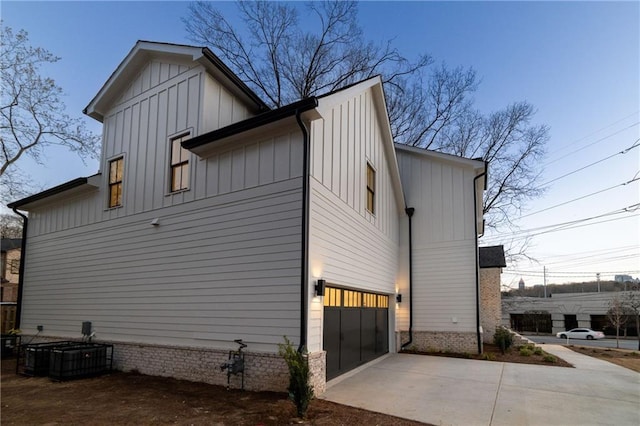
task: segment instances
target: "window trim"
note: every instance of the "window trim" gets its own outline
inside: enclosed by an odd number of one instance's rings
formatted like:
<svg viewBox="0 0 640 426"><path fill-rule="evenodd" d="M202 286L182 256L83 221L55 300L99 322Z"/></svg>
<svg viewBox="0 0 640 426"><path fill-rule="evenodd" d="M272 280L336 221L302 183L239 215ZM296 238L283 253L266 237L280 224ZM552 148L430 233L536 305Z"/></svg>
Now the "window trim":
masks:
<svg viewBox="0 0 640 426"><path fill-rule="evenodd" d="M169 146L168 159L169 170L168 177L168 195L188 191L191 187L191 182L192 178L191 173L192 153L188 150L182 147L182 142L191 138L192 134L192 129L187 129L168 136L168 142ZM187 166L187 184L178 188L174 188L174 170ZM180 142L180 150L186 152L187 156L186 160L177 162L174 165L173 158L173 151L174 141L179 139L183 139Z"/></svg>
<svg viewBox="0 0 640 426"><path fill-rule="evenodd" d="M368 160L366 163L366 177L365 182L366 190L365 207L368 212L375 215L375 205L376 199L375 195L376 189L376 171L372 164ZM369 179L371 172L373 179L371 187L369 184ZM371 208L369 208L369 196L371 196Z"/></svg>
<svg viewBox="0 0 640 426"><path fill-rule="evenodd" d="M110 209L121 208L124 204L124 192L125 170L125 154L120 154L107 159L107 171L106 175L107 191L107 208ZM111 182L111 165L118 161L122 161L122 166L121 177L119 181ZM112 187L117 185L121 186L120 187L120 203L112 205L111 203Z"/></svg>

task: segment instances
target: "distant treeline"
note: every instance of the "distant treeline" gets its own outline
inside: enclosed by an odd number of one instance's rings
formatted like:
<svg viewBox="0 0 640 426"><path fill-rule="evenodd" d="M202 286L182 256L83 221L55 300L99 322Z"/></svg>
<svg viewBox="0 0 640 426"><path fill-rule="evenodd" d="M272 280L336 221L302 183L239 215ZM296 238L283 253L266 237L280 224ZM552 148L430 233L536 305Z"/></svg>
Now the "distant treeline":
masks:
<svg viewBox="0 0 640 426"><path fill-rule="evenodd" d="M579 293L598 292L598 281L587 282L564 284L550 284L546 286L546 293L547 297L551 297L555 294L566 293ZM532 287L525 287L525 290L513 289L502 292L503 296L544 297L545 291L543 285L536 285ZM600 291L605 292L620 291L638 289L638 284L629 282L623 283L612 281L600 281Z"/></svg>

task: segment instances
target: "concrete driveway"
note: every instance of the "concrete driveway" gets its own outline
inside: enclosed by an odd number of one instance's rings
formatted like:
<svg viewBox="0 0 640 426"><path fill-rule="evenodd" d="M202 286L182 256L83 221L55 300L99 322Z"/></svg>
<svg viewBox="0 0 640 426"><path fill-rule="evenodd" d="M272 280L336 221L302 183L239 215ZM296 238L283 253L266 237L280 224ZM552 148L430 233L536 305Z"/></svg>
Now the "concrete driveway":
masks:
<svg viewBox="0 0 640 426"><path fill-rule="evenodd" d="M562 358L577 368L572 368L493 362L404 354L392 354L372 364L334 380L328 384L328 390L320 397L330 401L437 425L546 425L617 425L640 425L640 374L604 361L579 354L559 345L544 345L546 351Z"/></svg>

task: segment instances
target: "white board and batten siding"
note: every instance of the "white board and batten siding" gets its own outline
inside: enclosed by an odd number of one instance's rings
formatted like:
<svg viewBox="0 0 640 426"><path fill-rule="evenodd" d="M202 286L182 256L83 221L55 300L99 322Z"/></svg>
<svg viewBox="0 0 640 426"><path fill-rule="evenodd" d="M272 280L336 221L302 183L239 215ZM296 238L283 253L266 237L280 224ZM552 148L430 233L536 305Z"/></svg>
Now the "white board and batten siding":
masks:
<svg viewBox="0 0 640 426"><path fill-rule="evenodd" d="M210 78L203 70L194 66L148 90L132 91L133 98L123 99L105 118L103 168L110 157L124 154L125 166L123 207L107 209L106 181L99 190L31 211L24 294L23 327L27 331L43 324L46 335L79 338L81 322L90 320L99 339L119 341L228 348L234 339L243 338L255 350L274 351L284 335L299 340L300 308L302 137L297 125L258 140L248 140L203 159L190 156L191 176L189 190L168 195L168 137L188 127L197 131L202 121L202 105L209 115L219 109L218 126L245 118L247 112L238 106L230 116L224 116L222 100L232 102L229 93L209 80L205 91L202 82ZM218 100L203 97L217 94ZM150 224L157 217L159 226Z"/></svg>
<svg viewBox="0 0 640 426"><path fill-rule="evenodd" d="M474 179L476 172L473 167L453 161L449 162L423 154L415 153L399 149L397 155L407 206L415 208L413 223L413 285L414 331L442 331L475 332L475 319L476 309L475 290L476 250L474 220ZM401 327L407 328L409 324L403 321ZM402 293L408 293L408 289L402 289Z"/></svg>
<svg viewBox="0 0 640 426"><path fill-rule="evenodd" d="M310 240L310 291L313 296L313 284L321 277L330 285L388 294L394 294L398 271L399 217L398 206L391 180L387 154L383 147L383 129L378 120L377 108L371 90L364 90L333 105L321 105L323 118L312 122L311 129ZM308 343L310 351L322 350L322 302L316 298L311 298ZM367 210L367 195L366 184L367 162L376 170L375 206L373 214Z"/></svg>

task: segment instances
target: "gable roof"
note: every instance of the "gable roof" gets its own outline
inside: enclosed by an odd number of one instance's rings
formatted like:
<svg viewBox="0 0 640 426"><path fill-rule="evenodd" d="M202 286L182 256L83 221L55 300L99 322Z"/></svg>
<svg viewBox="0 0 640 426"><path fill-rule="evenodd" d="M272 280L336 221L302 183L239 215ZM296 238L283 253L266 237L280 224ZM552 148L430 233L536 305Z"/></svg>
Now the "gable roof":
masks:
<svg viewBox="0 0 640 426"><path fill-rule="evenodd" d="M178 60L195 62L202 65L219 81L233 93L241 98L255 114L270 109L258 96L210 50L204 47L139 40L107 80L100 90L83 111L87 115L101 122L106 111L136 75L144 64L153 59L163 57Z"/></svg>
<svg viewBox="0 0 640 426"><path fill-rule="evenodd" d="M494 246L479 247L479 268L487 268L506 267L506 262L504 253L504 249L502 245Z"/></svg>
<svg viewBox="0 0 640 426"><path fill-rule="evenodd" d="M318 97L319 101L318 111L322 114L333 106L343 102L367 90L371 90L376 108L376 114L382 128L383 143L391 178L398 207L403 210L406 206L397 158L394 146L393 136L389 119L382 79L379 74L370 78L349 85Z"/></svg>

